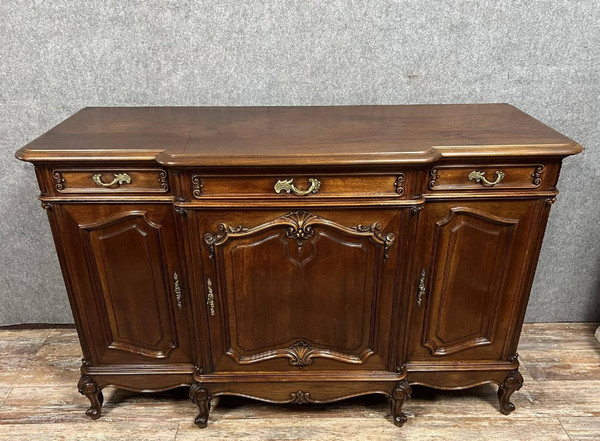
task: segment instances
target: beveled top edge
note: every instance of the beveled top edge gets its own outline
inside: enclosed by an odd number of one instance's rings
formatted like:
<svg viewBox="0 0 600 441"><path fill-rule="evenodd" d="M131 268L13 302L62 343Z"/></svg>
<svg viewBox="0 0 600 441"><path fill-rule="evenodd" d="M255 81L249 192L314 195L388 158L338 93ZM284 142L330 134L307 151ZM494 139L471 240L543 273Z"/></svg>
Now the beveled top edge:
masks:
<svg viewBox="0 0 600 441"><path fill-rule="evenodd" d="M553 157L564 157L580 153L583 149L576 141L563 144L496 145L484 146L432 146L430 150L425 152L405 152L397 154L386 153L355 155L351 157L344 155L302 155L286 156L282 155L258 156L228 156L230 166L332 166L345 166L368 165L383 166L432 164L442 159L463 158L481 159L486 158ZM217 155L200 157L180 155L172 156L167 150L157 155L156 161L163 166L178 167L219 167L224 166L222 158Z"/></svg>
<svg viewBox="0 0 600 441"><path fill-rule="evenodd" d="M31 162L154 161L166 166L179 167L298 166L390 165L431 163L443 158L475 158L545 156L562 157L582 152L580 145L520 110L508 104L450 104L446 105L279 107L186 107L84 108L16 152L17 159Z"/></svg>
<svg viewBox="0 0 600 441"><path fill-rule="evenodd" d="M21 148L15 153L15 157L21 161L32 162L82 162L105 161L119 161L150 162L155 161L164 150L125 150L115 149L107 150L97 149L75 150L71 149L67 150L56 149L48 150L30 150L26 146Z"/></svg>
<svg viewBox="0 0 600 441"><path fill-rule="evenodd" d="M173 155L167 150L157 155L156 160L160 165L176 167L193 167L204 166L208 167L235 166L318 166L345 166L368 165L425 164L434 162L442 156L433 149L423 152L403 152L398 154L382 153L368 153L348 155L344 154L303 154L299 153L288 155L227 155L227 164L223 164L223 157L217 154L199 157L192 155Z"/></svg>
<svg viewBox="0 0 600 441"><path fill-rule="evenodd" d="M574 141L565 144L476 146L476 150L473 146L434 146L427 152L417 152L393 154L372 154L354 155L351 159L344 155L275 155L264 156L240 155L228 155L229 162L224 165L222 156L218 155L202 156L186 155L171 155L168 150L157 151L153 150L144 151L138 150L111 150L109 155L105 150L94 151L90 150L29 150L24 147L18 150L15 155L17 159L28 162L90 162L109 161L156 162L164 166L175 167L196 167L200 166L211 167L234 166L342 166L367 164L376 165L416 165L433 163L443 158L457 158L530 157L545 156L564 157L577 154L583 151L582 146Z"/></svg>

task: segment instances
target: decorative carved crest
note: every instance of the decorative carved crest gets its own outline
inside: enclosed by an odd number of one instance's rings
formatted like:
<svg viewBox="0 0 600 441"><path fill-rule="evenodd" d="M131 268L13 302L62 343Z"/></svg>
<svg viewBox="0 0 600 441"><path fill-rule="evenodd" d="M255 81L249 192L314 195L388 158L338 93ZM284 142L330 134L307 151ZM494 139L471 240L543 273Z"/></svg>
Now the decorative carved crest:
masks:
<svg viewBox="0 0 600 441"><path fill-rule="evenodd" d="M290 364L294 366L303 367L312 364L312 357L317 352L307 342L300 341L289 347Z"/></svg>
<svg viewBox="0 0 600 441"><path fill-rule="evenodd" d="M199 175L193 175L192 178L192 183L193 195L194 197L199 199L201 198L203 185L201 179Z"/></svg>
<svg viewBox="0 0 600 441"><path fill-rule="evenodd" d="M240 225L236 227L232 227L222 223L218 225L218 229L217 233L206 233L204 236L205 243L208 245L211 253L209 256L210 259L214 259L214 248L215 244L221 244L225 242L230 234L244 233L250 230Z"/></svg>
<svg viewBox="0 0 600 441"><path fill-rule="evenodd" d="M288 358L290 365L301 368L312 364L314 358L325 358L352 364L362 364L369 357L374 354L373 350L369 348L365 348L357 355L344 353L331 350L314 348L308 343L304 341L299 341L286 348L278 349L266 351L258 354L248 355L241 355L235 348L230 348L226 353L234 359L238 364L247 365L279 358Z"/></svg>
<svg viewBox="0 0 600 441"><path fill-rule="evenodd" d="M298 242L298 246L302 247L304 241L310 238L313 234L313 228L310 221L318 219L317 216L302 210L293 212L283 216L291 222L287 232L287 236L294 239Z"/></svg>
<svg viewBox="0 0 600 441"><path fill-rule="evenodd" d="M432 168L430 172L430 179L429 184L428 184L430 189L432 189L437 185L437 181L439 178L438 172L436 168Z"/></svg>
<svg viewBox="0 0 600 441"><path fill-rule="evenodd" d="M536 168L534 172L531 176L533 178L532 182L534 186L538 187L541 185L542 181L542 176L545 170L544 166L542 165L541 165Z"/></svg>
<svg viewBox="0 0 600 441"><path fill-rule="evenodd" d="M404 190L405 180L405 175L404 173L400 173L397 178L394 185L395 185L395 190L398 195L401 196L404 194L405 188Z"/></svg>
<svg viewBox="0 0 600 441"><path fill-rule="evenodd" d="M280 226L287 226L287 236L294 239L298 242L298 246L302 247L303 243L313 235L313 229L315 225L323 225L352 235L365 236L369 237L375 244L383 245L384 251L384 259L389 259L389 250L393 245L396 238L394 233L383 233L381 223L377 222L367 225L358 225L354 227L346 227L303 210L299 210L290 213L258 226L251 228L247 228L240 225L235 227L222 223L218 225L218 231L215 233L206 233L203 238L210 250L209 258L214 260L215 246L222 245L231 237L240 237L260 232L272 228Z"/></svg>
<svg viewBox="0 0 600 441"><path fill-rule="evenodd" d="M169 188L167 177L167 173L165 170L161 170L159 173L158 179L162 189L166 192L170 189Z"/></svg>
<svg viewBox="0 0 600 441"><path fill-rule="evenodd" d="M293 391L290 395L291 401L292 403L301 404L305 404L311 402L310 393L299 390L300 391L294 392Z"/></svg>
<svg viewBox="0 0 600 441"><path fill-rule="evenodd" d="M65 181L62 175L59 171L55 171L51 174L55 182L55 189L58 191L62 191L64 188L64 183Z"/></svg>

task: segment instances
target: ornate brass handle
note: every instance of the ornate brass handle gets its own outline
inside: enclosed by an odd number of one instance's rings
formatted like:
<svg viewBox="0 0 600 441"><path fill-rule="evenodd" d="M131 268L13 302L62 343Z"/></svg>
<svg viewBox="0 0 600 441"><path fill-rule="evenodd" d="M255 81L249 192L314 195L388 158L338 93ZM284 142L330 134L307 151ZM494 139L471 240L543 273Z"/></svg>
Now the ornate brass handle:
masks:
<svg viewBox="0 0 600 441"><path fill-rule="evenodd" d="M287 192L288 194L292 192L297 195L307 195L311 193L317 193L321 187L321 183L318 179L314 178L309 178L310 186L307 190L299 190L293 183L293 178L286 180L278 180L274 186L274 189L277 194L281 193L283 191Z"/></svg>
<svg viewBox="0 0 600 441"><path fill-rule="evenodd" d="M212 282L210 278L208 278L206 284L207 282L207 304L209 307L210 315L213 316L215 315L215 306L214 295L212 287Z"/></svg>
<svg viewBox="0 0 600 441"><path fill-rule="evenodd" d="M420 307L422 303L423 297L425 293L425 285L426 271L424 268L421 273L418 286L417 301L417 305Z"/></svg>
<svg viewBox="0 0 600 441"><path fill-rule="evenodd" d="M485 172L479 171L472 171L468 176L469 181L475 180L477 183L481 183L483 186L490 187L494 186L502 181L505 176L505 173L501 171L496 171L496 178L494 182L490 181L485 178Z"/></svg>
<svg viewBox="0 0 600 441"><path fill-rule="evenodd" d="M125 184L131 184L131 177L126 173L114 173L114 179L110 183L106 183L102 182L102 174L96 174L92 176L92 179L97 185L105 187L109 187L116 184L120 185Z"/></svg>
<svg viewBox="0 0 600 441"><path fill-rule="evenodd" d="M176 271L173 275L174 281L174 288L177 305L178 309L182 310L182 296L181 289L179 281L179 277Z"/></svg>

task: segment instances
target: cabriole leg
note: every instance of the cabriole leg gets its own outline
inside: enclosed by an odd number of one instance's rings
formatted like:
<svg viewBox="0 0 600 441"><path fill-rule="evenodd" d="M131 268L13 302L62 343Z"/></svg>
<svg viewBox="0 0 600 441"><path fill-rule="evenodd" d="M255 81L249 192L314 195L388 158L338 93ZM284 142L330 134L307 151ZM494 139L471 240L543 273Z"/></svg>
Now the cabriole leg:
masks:
<svg viewBox="0 0 600 441"><path fill-rule="evenodd" d="M86 396L89 400L92 406L86 411L86 415L95 420L101 417L101 409L103 402L103 396L102 392L100 388L94 380L90 377L86 375L82 375L78 383L78 387L79 393Z"/></svg>
<svg viewBox="0 0 600 441"><path fill-rule="evenodd" d="M211 398L208 392L201 383L195 383L191 386L189 394L190 399L193 403L197 405L199 412L194 421L196 425L200 428L206 428L209 416L210 408L210 404Z"/></svg>
<svg viewBox="0 0 600 441"><path fill-rule="evenodd" d="M507 376L503 383L499 386L498 393L498 397L500 404L500 410L502 414L507 415L516 409L514 405L511 401L510 403L510 398L513 393L521 388L523 384L523 379L522 375L517 371L519 370L514 370Z"/></svg>
<svg viewBox="0 0 600 441"><path fill-rule="evenodd" d="M411 389L408 381L405 379L398 383L392 392L391 397L391 410L392 416L394 420L394 424L399 427L402 427L407 420L406 415L402 411L403 406L406 401L410 398L411 394Z"/></svg>

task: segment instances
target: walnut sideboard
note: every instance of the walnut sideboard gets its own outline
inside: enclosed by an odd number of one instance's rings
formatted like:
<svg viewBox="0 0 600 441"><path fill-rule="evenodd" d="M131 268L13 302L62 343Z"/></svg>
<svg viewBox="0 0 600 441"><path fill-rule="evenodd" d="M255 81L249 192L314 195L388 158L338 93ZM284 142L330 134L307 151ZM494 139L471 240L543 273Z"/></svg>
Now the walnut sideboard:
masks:
<svg viewBox="0 0 600 441"><path fill-rule="evenodd" d="M444 389L461 389L496 382L502 414L515 410L509 396L523 385L516 351L534 273L563 158L581 151L581 146L508 104L470 105L300 107L85 108L17 152L17 158L34 163L43 206L47 211L84 356L78 388L92 402L87 414L94 419L100 418L104 386L146 392L186 386L199 411L195 423L206 428L211 398L228 393L276 403L324 403L364 394L380 393L390 398L393 422L400 427L407 419L402 410L414 384Z"/></svg>

